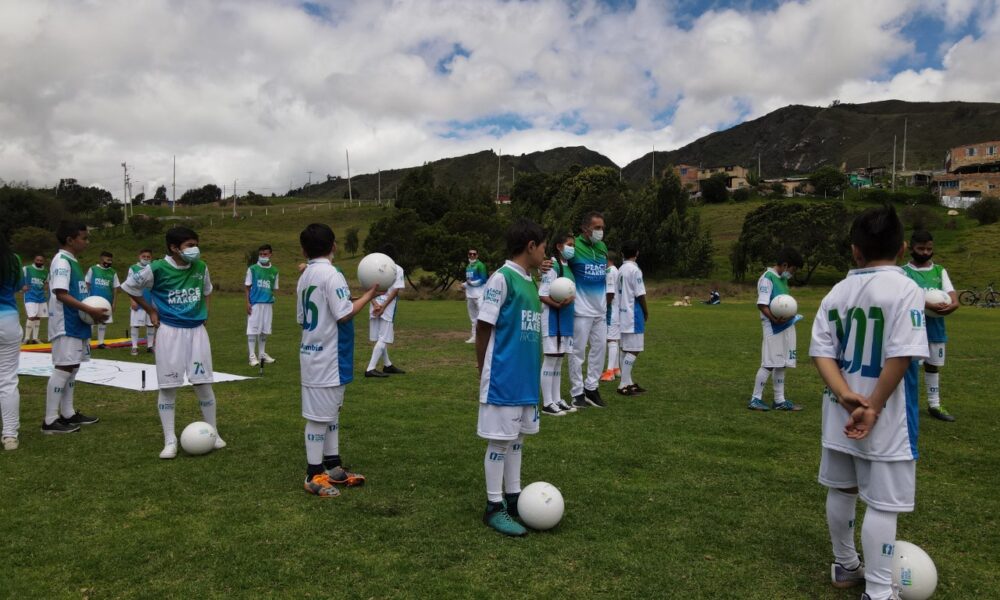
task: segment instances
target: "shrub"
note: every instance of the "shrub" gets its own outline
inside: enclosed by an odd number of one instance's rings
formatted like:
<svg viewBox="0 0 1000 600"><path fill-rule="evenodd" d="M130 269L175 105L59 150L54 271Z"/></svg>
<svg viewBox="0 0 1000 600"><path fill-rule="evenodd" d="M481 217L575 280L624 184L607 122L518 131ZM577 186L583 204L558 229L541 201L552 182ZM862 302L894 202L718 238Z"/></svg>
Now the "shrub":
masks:
<svg viewBox="0 0 1000 600"><path fill-rule="evenodd" d="M732 199L736 202L744 202L749 200L751 196L751 190L748 188L739 188L739 189L732 191Z"/></svg>
<svg viewBox="0 0 1000 600"><path fill-rule="evenodd" d="M973 204L967 211L968 216L977 220L980 225L985 225L995 223L1000 219L1000 199L993 197L986 197Z"/></svg>
<svg viewBox="0 0 1000 600"><path fill-rule="evenodd" d="M129 225L135 237L140 238L158 234L162 231L163 223L157 218L142 214L134 215L129 221Z"/></svg>
<svg viewBox="0 0 1000 600"><path fill-rule="evenodd" d="M906 206L902 211L901 218L905 225L912 230L932 230L939 229L942 224L942 219L939 213L928 206L920 205Z"/></svg>
<svg viewBox="0 0 1000 600"><path fill-rule="evenodd" d="M59 246L53 233L45 229L32 226L25 226L16 230L11 237L11 246L22 258L25 263L31 261L35 255L50 257Z"/></svg>

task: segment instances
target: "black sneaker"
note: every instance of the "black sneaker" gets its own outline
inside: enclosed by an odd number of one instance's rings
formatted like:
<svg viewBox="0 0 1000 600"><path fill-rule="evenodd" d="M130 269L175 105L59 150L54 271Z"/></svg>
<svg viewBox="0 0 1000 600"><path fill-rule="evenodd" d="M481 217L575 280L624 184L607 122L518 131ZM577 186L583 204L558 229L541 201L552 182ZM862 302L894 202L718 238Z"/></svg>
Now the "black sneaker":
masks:
<svg viewBox="0 0 1000 600"><path fill-rule="evenodd" d="M374 370L369 370L365 372L365 378L386 378L390 376L380 371L372 369Z"/></svg>
<svg viewBox="0 0 1000 600"><path fill-rule="evenodd" d="M541 409L541 413L553 416L564 416L564 412L554 405L546 405Z"/></svg>
<svg viewBox="0 0 1000 600"><path fill-rule="evenodd" d="M96 423L100 420L98 417L94 417L85 415L77 411L74 415L68 418L63 418L65 422L75 425L88 425Z"/></svg>
<svg viewBox="0 0 1000 600"><path fill-rule="evenodd" d="M405 374L404 370L400 369L394 365L388 365L383 367L382 372L386 374Z"/></svg>
<svg viewBox="0 0 1000 600"><path fill-rule="evenodd" d="M103 343L97 345L97 349L106 349L106 345Z"/></svg>
<svg viewBox="0 0 1000 600"><path fill-rule="evenodd" d="M634 396L638 394L633 390L632 386L626 386L624 387L620 387L616 389L616 393L623 396Z"/></svg>
<svg viewBox="0 0 1000 600"><path fill-rule="evenodd" d="M155 348L151 347L148 347L146 351L147 353L154 354L155 352Z"/></svg>
<svg viewBox="0 0 1000 600"><path fill-rule="evenodd" d="M647 390L643 388L637 384L634 383L630 386L631 388L635 394L641 394L646 392Z"/></svg>
<svg viewBox="0 0 1000 600"><path fill-rule="evenodd" d="M944 408L939 406L940 407L929 407L928 411L931 416L937 419L948 422L954 422L956 418L952 415Z"/></svg>
<svg viewBox="0 0 1000 600"><path fill-rule="evenodd" d="M51 424L47 424L43 421L41 428L41 432L46 435L71 433L80 431L80 426L75 424L70 423L66 420L62 418L59 418Z"/></svg>
<svg viewBox="0 0 1000 600"><path fill-rule="evenodd" d="M572 407L580 409L581 408L587 408L591 406L590 404L586 402L585 397L582 393L581 395L575 396L571 404Z"/></svg>
<svg viewBox="0 0 1000 600"><path fill-rule="evenodd" d="M605 408L608 405L602 399L598 390L584 390L584 398L586 402L595 407Z"/></svg>

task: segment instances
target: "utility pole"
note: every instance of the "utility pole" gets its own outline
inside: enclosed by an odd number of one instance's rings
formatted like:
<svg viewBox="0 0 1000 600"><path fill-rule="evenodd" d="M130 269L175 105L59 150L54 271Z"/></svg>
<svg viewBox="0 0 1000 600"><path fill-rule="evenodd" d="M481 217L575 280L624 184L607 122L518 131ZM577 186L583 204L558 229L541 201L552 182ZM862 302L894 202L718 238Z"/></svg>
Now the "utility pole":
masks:
<svg viewBox="0 0 1000 600"><path fill-rule="evenodd" d="M902 171L906 173L906 157L907 135L907 129L908 119L904 119L904 137L902 149Z"/></svg>
<svg viewBox="0 0 1000 600"><path fill-rule="evenodd" d="M126 162L122 162L121 165L124 171L123 176L123 200L124 222L127 224L129 215L128 214L128 176L127 166Z"/></svg>
<svg viewBox="0 0 1000 600"><path fill-rule="evenodd" d="M501 164L500 166L501 156L501 150L502 149L498 148L497 156L498 156L497 178L496 191L496 199L495 201L498 205L500 201L499 197L500 195L500 172Z"/></svg>
<svg viewBox="0 0 1000 600"><path fill-rule="evenodd" d="M237 179L234 179L233 192L233 208L232 215L235 220L237 213Z"/></svg>
<svg viewBox="0 0 1000 600"><path fill-rule="evenodd" d="M377 185L377 202L378 206L381 206L381 172L379 168L378 172Z"/></svg>
<svg viewBox="0 0 1000 600"><path fill-rule="evenodd" d="M896 146L897 136L894 135L893 152L892 175L892 179L891 188L893 192L895 191L896 179Z"/></svg>
<svg viewBox="0 0 1000 600"><path fill-rule="evenodd" d="M308 178L307 181L306 187L309 187L311 184L311 177L312 171L307 171Z"/></svg>
<svg viewBox="0 0 1000 600"><path fill-rule="evenodd" d="M345 148L345 152L347 167L349 199L349 205L353 204L353 198L351 182L351 178L349 158L349 151Z"/></svg>
<svg viewBox="0 0 1000 600"><path fill-rule="evenodd" d="M172 194L172 213L176 213L176 155L174 155L173 160L173 171Z"/></svg>

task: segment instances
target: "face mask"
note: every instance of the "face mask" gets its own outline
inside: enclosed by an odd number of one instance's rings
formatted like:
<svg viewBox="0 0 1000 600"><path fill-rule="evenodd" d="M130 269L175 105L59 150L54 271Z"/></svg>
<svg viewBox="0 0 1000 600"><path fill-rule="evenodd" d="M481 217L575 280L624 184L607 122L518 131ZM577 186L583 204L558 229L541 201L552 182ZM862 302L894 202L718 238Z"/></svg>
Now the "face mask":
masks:
<svg viewBox="0 0 1000 600"><path fill-rule="evenodd" d="M565 260L571 260L575 255L575 246L564 246L561 252L562 256Z"/></svg>
<svg viewBox="0 0 1000 600"><path fill-rule="evenodd" d="M603 230L593 230L591 234L592 241L599 242L603 240L604 232Z"/></svg>
<svg viewBox="0 0 1000 600"><path fill-rule="evenodd" d="M477 258L471 257L468 259L469 264L474 264L477 260Z"/></svg>
<svg viewBox="0 0 1000 600"><path fill-rule="evenodd" d="M111 263L102 263L101 267L106 269L111 267Z"/></svg>
<svg viewBox="0 0 1000 600"><path fill-rule="evenodd" d="M786 270L781 274L781 278L786 280L791 279L793 275L792 274L791 272Z"/></svg>
<svg viewBox="0 0 1000 600"><path fill-rule="evenodd" d="M35 267L40 269L43 268L44 264L45 263L35 263Z"/></svg>
<svg viewBox="0 0 1000 600"><path fill-rule="evenodd" d="M911 254L914 264L920 265L929 262L933 256L933 251L926 254L922 254L912 251Z"/></svg>
<svg viewBox="0 0 1000 600"><path fill-rule="evenodd" d="M181 256L186 263L192 263L198 260L200 256L200 249L196 246L185 249L181 251Z"/></svg>
<svg viewBox="0 0 1000 600"><path fill-rule="evenodd" d="M259 257L258 261L260 265L265 266L269 265L270 263L270 258L268 257Z"/></svg>
<svg viewBox="0 0 1000 600"><path fill-rule="evenodd" d="M139 262L140 266L142 266L144 267L149 265L150 264L150 260L146 259L140 259Z"/></svg>

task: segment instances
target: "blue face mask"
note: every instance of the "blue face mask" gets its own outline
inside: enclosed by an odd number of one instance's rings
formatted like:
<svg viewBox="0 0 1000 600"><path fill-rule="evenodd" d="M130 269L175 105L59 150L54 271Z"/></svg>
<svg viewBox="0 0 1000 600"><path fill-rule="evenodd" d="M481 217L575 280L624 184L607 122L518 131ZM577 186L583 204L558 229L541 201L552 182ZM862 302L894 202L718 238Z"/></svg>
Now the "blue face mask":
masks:
<svg viewBox="0 0 1000 600"><path fill-rule="evenodd" d="M181 251L181 256L184 261L190 264L198 260L200 256L200 249L196 246L185 249Z"/></svg>
<svg viewBox="0 0 1000 600"><path fill-rule="evenodd" d="M259 257L258 261L261 266L268 266L270 263L270 258L268 257Z"/></svg>
<svg viewBox="0 0 1000 600"><path fill-rule="evenodd" d="M781 274L781 278L787 280L791 279L793 275L792 274L791 272L786 270Z"/></svg>
<svg viewBox="0 0 1000 600"><path fill-rule="evenodd" d="M575 255L575 246L564 246L561 252L563 259L568 260L572 259Z"/></svg>
<svg viewBox="0 0 1000 600"><path fill-rule="evenodd" d="M144 267L149 265L150 264L150 260L144 259L140 259L139 262L140 266L142 266Z"/></svg>

